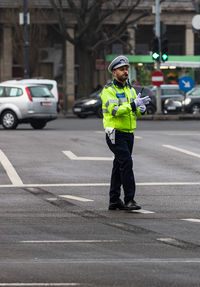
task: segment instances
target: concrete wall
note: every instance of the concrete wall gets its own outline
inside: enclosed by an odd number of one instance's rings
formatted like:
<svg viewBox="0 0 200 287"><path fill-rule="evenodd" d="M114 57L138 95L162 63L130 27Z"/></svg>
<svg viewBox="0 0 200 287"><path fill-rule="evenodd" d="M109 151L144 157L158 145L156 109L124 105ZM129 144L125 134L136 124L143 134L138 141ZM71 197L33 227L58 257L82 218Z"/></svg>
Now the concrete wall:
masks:
<svg viewBox="0 0 200 287"><path fill-rule="evenodd" d="M0 81L4 81L7 80L12 79L12 38L12 29L10 26L4 25L2 31L2 39L1 48L0 67Z"/></svg>

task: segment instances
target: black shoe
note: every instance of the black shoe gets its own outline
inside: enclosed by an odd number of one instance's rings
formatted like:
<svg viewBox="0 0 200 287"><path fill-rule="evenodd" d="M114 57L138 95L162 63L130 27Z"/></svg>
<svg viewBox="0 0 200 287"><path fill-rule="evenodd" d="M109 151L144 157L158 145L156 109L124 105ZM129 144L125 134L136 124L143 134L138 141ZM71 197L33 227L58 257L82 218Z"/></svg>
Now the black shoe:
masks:
<svg viewBox="0 0 200 287"><path fill-rule="evenodd" d="M109 208L107 209L111 210L115 210L118 209L122 210L125 209L124 203L123 203L121 199L120 198L117 202L111 203L109 204Z"/></svg>
<svg viewBox="0 0 200 287"><path fill-rule="evenodd" d="M140 210L141 209L141 205L140 207L134 200L129 201L126 205L125 203L125 209L128 210Z"/></svg>

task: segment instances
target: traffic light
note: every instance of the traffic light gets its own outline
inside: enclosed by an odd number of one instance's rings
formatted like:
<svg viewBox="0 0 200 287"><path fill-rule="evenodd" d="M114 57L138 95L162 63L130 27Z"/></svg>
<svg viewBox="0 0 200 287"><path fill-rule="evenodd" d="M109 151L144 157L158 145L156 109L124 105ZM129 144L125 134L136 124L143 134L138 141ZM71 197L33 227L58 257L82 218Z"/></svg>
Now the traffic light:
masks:
<svg viewBox="0 0 200 287"><path fill-rule="evenodd" d="M164 38L161 43L161 58L163 62L167 61L168 59L168 39Z"/></svg>
<svg viewBox="0 0 200 287"><path fill-rule="evenodd" d="M152 56L153 60L158 61L160 61L160 54L159 43L159 39L158 37L154 37L152 41Z"/></svg>

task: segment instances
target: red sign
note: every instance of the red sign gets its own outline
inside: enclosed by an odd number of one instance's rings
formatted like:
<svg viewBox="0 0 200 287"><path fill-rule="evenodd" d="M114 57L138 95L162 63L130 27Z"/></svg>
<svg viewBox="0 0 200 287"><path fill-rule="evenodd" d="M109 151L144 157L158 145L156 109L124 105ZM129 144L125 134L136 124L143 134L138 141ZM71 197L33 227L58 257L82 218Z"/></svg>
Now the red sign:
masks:
<svg viewBox="0 0 200 287"><path fill-rule="evenodd" d="M102 59L96 59L96 70L104 70L105 68L105 61Z"/></svg>
<svg viewBox="0 0 200 287"><path fill-rule="evenodd" d="M159 71L154 71L156 72L153 72L151 76L151 80L153 85L158 86L162 85L164 82L164 77L163 73Z"/></svg>

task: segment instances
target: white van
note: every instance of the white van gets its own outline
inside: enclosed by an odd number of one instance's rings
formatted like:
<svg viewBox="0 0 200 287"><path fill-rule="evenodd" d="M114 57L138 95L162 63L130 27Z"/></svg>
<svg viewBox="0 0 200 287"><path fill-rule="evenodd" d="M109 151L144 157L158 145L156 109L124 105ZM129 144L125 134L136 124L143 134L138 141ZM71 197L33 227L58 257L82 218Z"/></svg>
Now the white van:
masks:
<svg viewBox="0 0 200 287"><path fill-rule="evenodd" d="M33 78L31 79L27 79L11 80L3 82L1 83L10 84L18 84L22 83L27 84L32 84L43 85L47 86L47 87L51 92L54 96L57 102L57 112L59 109L58 110L59 104L59 94L57 86L57 82L55 80L47 79L41 79Z"/></svg>

